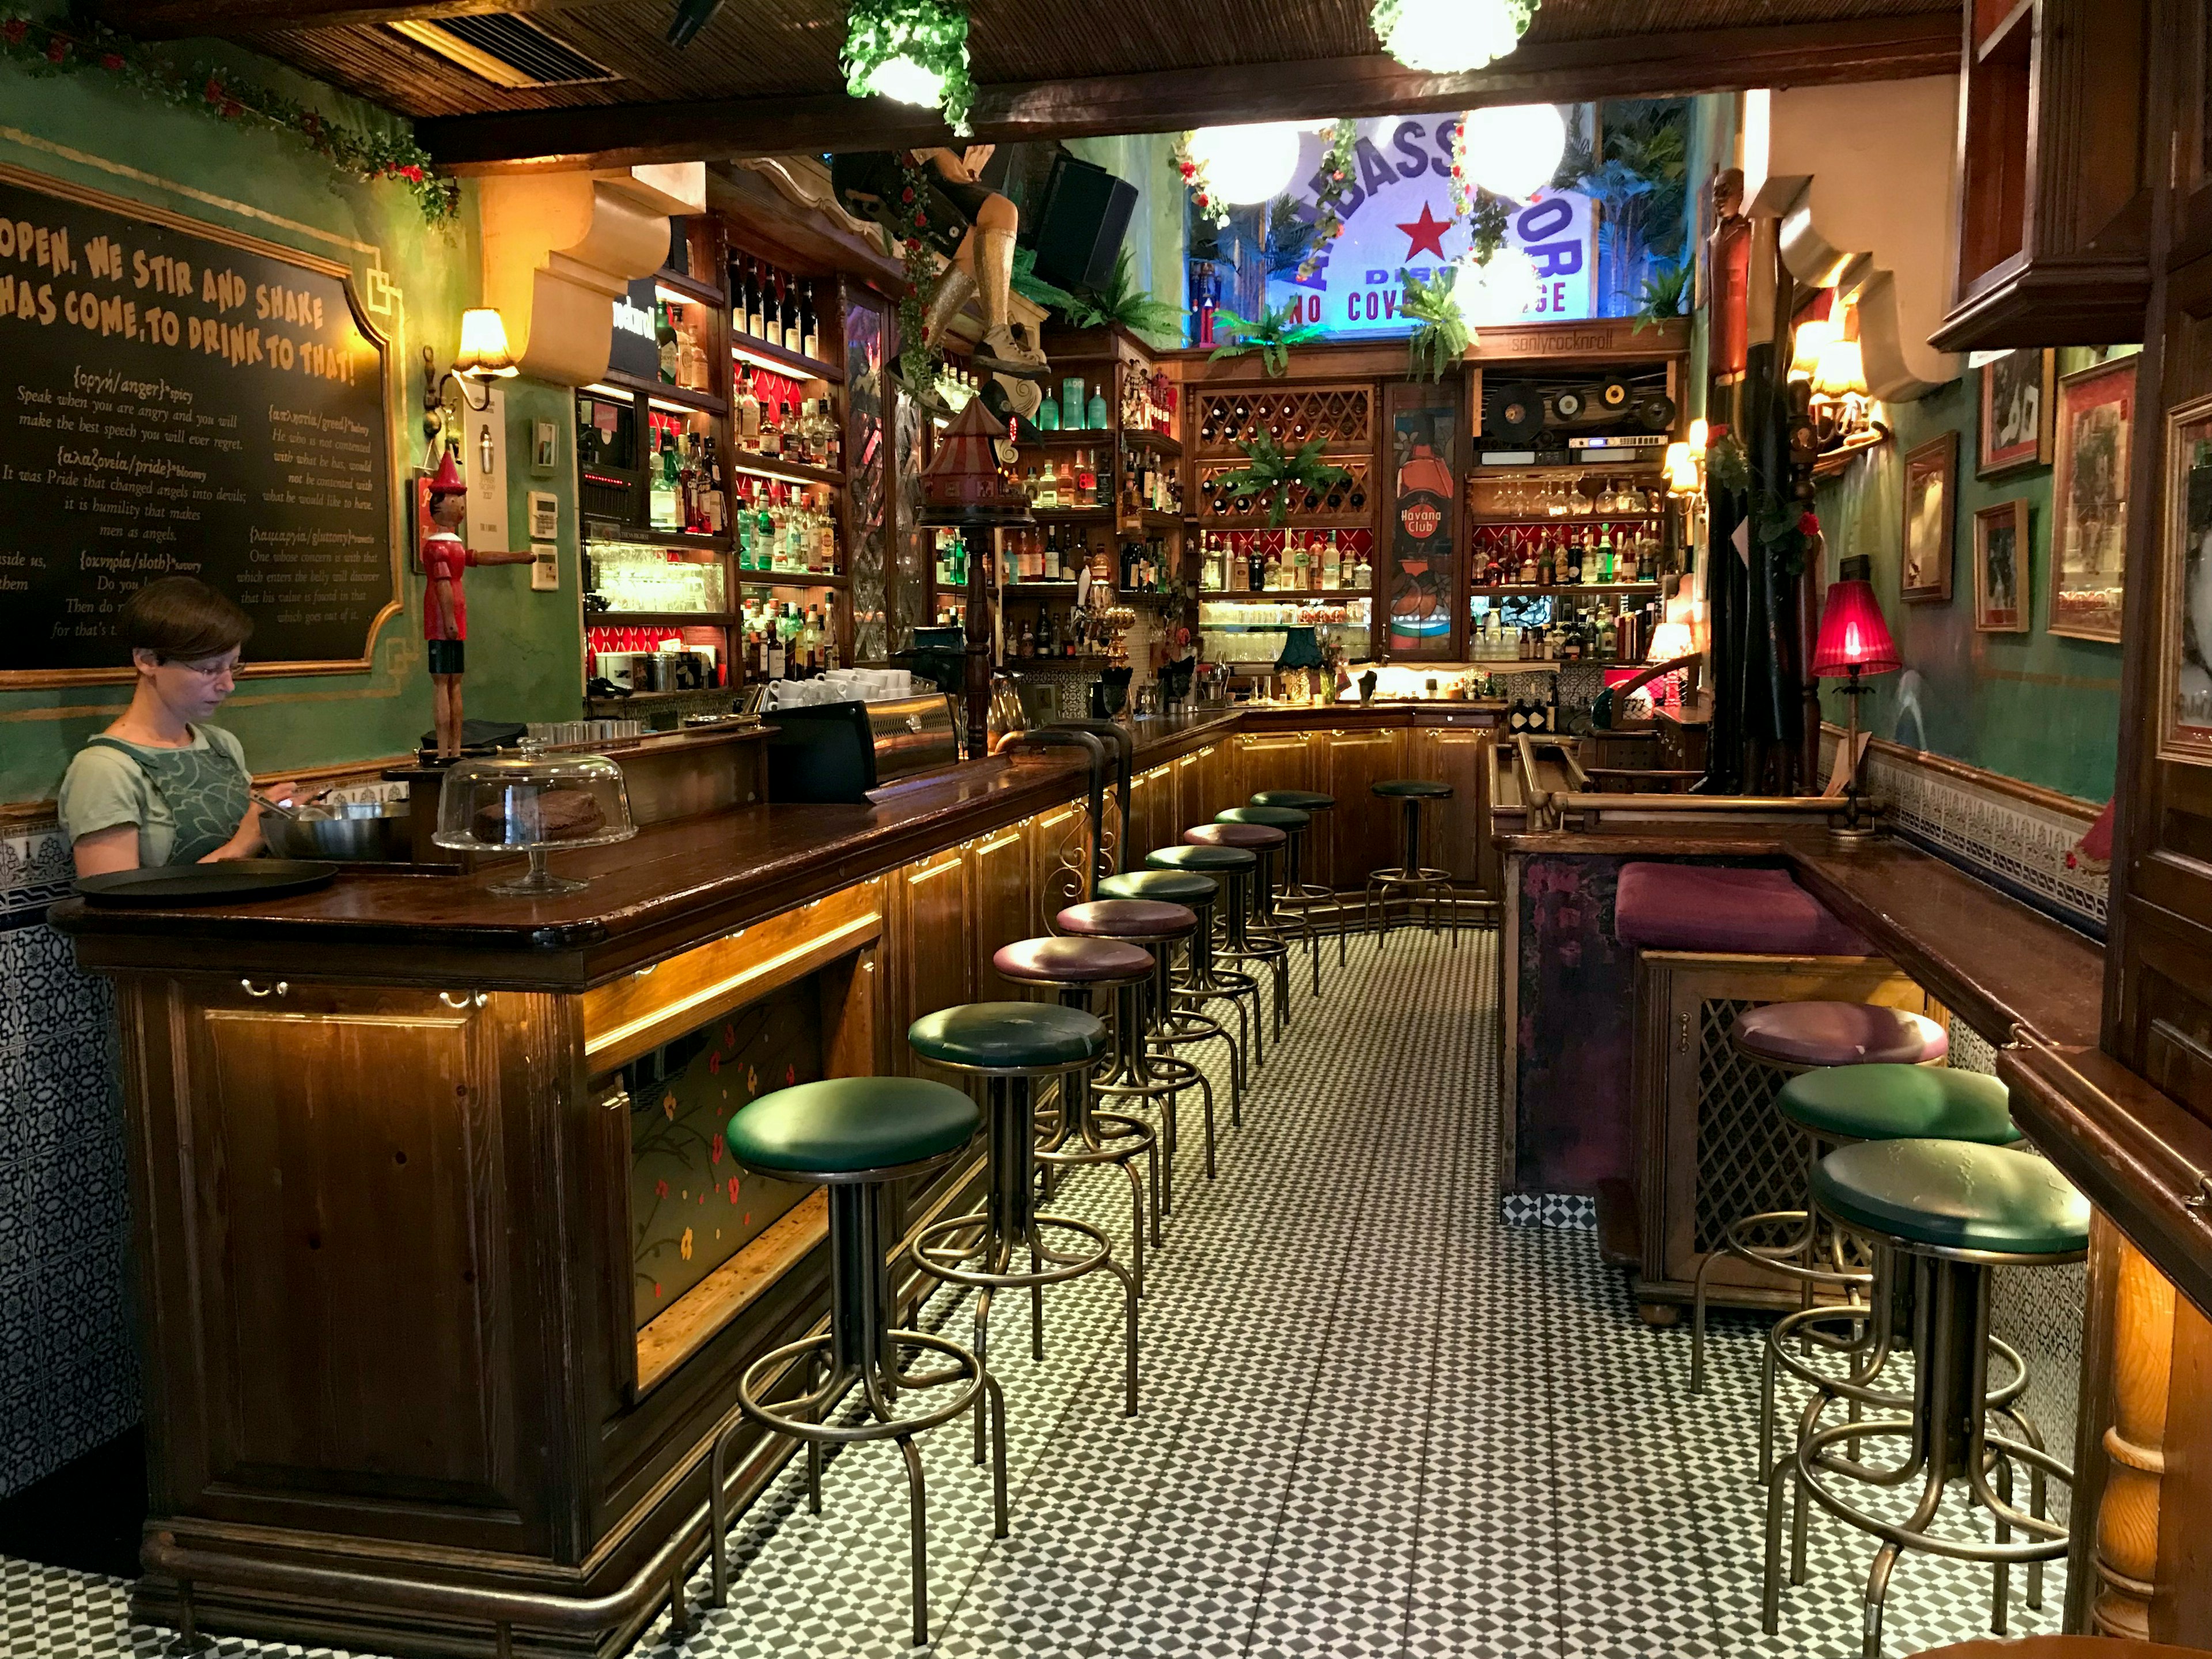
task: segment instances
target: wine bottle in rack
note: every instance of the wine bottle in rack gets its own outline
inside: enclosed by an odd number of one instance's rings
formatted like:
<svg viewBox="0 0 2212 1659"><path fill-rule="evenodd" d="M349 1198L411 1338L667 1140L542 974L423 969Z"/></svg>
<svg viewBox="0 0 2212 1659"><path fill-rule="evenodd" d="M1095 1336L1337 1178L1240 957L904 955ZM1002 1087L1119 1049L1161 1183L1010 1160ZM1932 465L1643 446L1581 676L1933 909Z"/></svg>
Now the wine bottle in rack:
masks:
<svg viewBox="0 0 2212 1659"><path fill-rule="evenodd" d="M801 349L804 356L819 361L821 351L817 316L813 295L813 285L811 278L804 284L800 307L801 325Z"/></svg>

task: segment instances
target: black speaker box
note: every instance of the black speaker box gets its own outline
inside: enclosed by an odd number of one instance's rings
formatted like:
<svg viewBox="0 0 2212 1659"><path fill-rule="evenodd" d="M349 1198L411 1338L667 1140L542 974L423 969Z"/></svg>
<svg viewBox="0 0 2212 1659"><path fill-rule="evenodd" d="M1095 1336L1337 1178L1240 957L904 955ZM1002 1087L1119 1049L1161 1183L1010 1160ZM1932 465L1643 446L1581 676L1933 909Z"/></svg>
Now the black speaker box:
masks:
<svg viewBox="0 0 2212 1659"><path fill-rule="evenodd" d="M1064 289L1103 288L1111 278L1139 196L1135 187L1103 168L1063 151L1054 157L1030 240L1036 252L1035 273L1040 279Z"/></svg>

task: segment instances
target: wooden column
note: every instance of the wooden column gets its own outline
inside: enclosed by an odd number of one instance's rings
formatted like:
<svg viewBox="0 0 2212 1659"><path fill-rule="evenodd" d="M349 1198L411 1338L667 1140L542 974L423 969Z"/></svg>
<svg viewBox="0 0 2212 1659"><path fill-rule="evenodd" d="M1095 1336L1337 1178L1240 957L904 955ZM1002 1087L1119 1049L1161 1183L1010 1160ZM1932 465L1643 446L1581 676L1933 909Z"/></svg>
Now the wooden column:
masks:
<svg viewBox="0 0 2212 1659"><path fill-rule="evenodd" d="M2102 1441L2108 1463L2098 1510L2094 1561L2100 1585L2090 1617L2100 1634L2139 1640L2148 1638L2150 1606L2159 1557L2160 1519L2175 1307L2174 1287L2139 1251L2114 1231L2112 1235L2118 1256L2110 1381L2111 1420Z"/></svg>

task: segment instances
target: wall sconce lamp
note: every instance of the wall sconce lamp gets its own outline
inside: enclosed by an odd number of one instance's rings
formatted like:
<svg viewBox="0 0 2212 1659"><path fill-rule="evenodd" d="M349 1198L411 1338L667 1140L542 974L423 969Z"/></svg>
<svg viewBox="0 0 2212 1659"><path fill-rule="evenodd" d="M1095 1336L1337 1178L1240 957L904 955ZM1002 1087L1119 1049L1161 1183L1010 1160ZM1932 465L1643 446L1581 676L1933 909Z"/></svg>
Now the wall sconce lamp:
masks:
<svg viewBox="0 0 2212 1659"><path fill-rule="evenodd" d="M1796 326L1790 378L1807 381L1811 395L1809 410L1818 449L1825 453L1852 442L1887 436L1887 429L1873 419L1855 306L1837 301L1828 319L1808 319Z"/></svg>
<svg viewBox="0 0 2212 1659"><path fill-rule="evenodd" d="M1710 428L1704 418L1692 420L1686 440L1671 442L1666 449L1663 464L1670 496L1703 495Z"/></svg>
<svg viewBox="0 0 2212 1659"><path fill-rule="evenodd" d="M432 349L427 343L422 349L425 380L424 403L426 439L434 441L443 428L447 383L452 382L466 407L479 413L490 407L489 381L516 376L520 369L513 356L501 312L495 308L471 308L463 313L459 345L453 365L442 374L437 370ZM483 386L483 402L470 398L467 386L472 383Z"/></svg>

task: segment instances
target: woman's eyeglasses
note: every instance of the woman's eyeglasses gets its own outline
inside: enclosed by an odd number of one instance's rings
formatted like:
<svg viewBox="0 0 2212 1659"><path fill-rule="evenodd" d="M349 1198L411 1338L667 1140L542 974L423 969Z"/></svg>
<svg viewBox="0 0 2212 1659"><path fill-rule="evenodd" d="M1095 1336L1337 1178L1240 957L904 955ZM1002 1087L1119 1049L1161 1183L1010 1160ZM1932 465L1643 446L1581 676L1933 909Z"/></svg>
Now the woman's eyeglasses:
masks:
<svg viewBox="0 0 2212 1659"><path fill-rule="evenodd" d="M213 680L228 674L234 677L242 671L244 665L239 659L227 658L192 661L178 659L164 659L168 662L185 668L204 679Z"/></svg>

